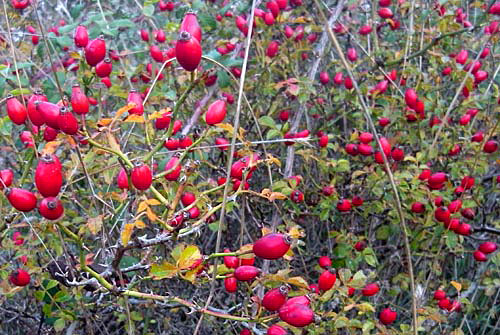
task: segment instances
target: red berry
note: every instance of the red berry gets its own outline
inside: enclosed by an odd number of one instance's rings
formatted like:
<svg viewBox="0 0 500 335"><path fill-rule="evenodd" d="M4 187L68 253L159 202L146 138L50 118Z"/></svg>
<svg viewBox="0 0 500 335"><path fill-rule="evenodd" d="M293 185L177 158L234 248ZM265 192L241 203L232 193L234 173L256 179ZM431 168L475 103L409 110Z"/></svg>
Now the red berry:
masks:
<svg viewBox="0 0 500 335"><path fill-rule="evenodd" d="M465 218L470 220L474 219L475 215L475 211L471 208L465 208L461 210L461 215Z"/></svg>
<svg viewBox="0 0 500 335"><path fill-rule="evenodd" d="M348 48L347 53L347 57L351 62L355 62L356 61L358 57L357 54L356 49L351 47L352 48Z"/></svg>
<svg viewBox="0 0 500 335"><path fill-rule="evenodd" d="M201 60L202 50L199 41L188 32L186 31L181 31L175 47L176 56L177 60L182 67L187 71L191 72L195 70L198 66Z"/></svg>
<svg viewBox="0 0 500 335"><path fill-rule="evenodd" d="M237 280L242 281L251 281L257 277L261 271L260 269L250 265L242 265L235 269L234 275Z"/></svg>
<svg viewBox="0 0 500 335"><path fill-rule="evenodd" d="M287 286L284 285L273 289L267 292L264 296L262 300L262 306L269 311L276 311L280 309L287 300L288 290Z"/></svg>
<svg viewBox="0 0 500 335"><path fill-rule="evenodd" d="M448 206L448 211L449 209L450 213L455 213L459 211L461 209L462 205L462 201L459 199L452 201Z"/></svg>
<svg viewBox="0 0 500 335"><path fill-rule="evenodd" d="M287 330L280 326L276 324L274 324L269 327L266 333L266 335L287 335L289 334Z"/></svg>
<svg viewBox="0 0 500 335"><path fill-rule="evenodd" d="M451 214L448 208L443 206L436 208L436 209L434 213L435 219L440 222L447 222L450 220L450 216Z"/></svg>
<svg viewBox="0 0 500 335"><path fill-rule="evenodd" d="M489 140L484 144L483 151L486 153L494 153L498 148L498 144L497 142L493 140Z"/></svg>
<svg viewBox="0 0 500 335"><path fill-rule="evenodd" d="M458 234L460 235L467 236L471 234L472 233L470 225L465 223L461 223L454 231Z"/></svg>
<svg viewBox="0 0 500 335"><path fill-rule="evenodd" d="M321 292L322 291L327 291L331 289L334 285L336 281L336 274L332 273L328 270L325 270L320 276L318 280L318 286Z"/></svg>
<svg viewBox="0 0 500 335"><path fill-rule="evenodd" d="M40 215L49 220L56 220L60 218L64 213L64 209L60 199L53 197L45 198L39 203L38 208Z"/></svg>
<svg viewBox="0 0 500 335"><path fill-rule="evenodd" d="M42 196L47 197L55 197L59 194L63 181L62 171L62 167L60 162L58 158L54 155L46 154L41 157L36 168L35 175L35 184L38 190Z"/></svg>
<svg viewBox="0 0 500 335"><path fill-rule="evenodd" d="M253 247L253 253L258 257L265 259L278 259L282 257L287 253L290 248L291 243L291 239L288 235L277 233L272 233L264 236L254 242Z"/></svg>
<svg viewBox="0 0 500 335"><path fill-rule="evenodd" d="M434 294L434 299L439 301L446 298L446 293L442 290L436 290Z"/></svg>
<svg viewBox="0 0 500 335"><path fill-rule="evenodd" d="M156 119L155 120L155 127L157 130L161 130L166 129L169 127L171 120L171 114L170 112L166 112L162 114L162 116ZM169 149L172 150L176 150L174 149Z"/></svg>
<svg viewBox="0 0 500 335"><path fill-rule="evenodd" d="M197 20L196 14L193 12L188 11L185 15L182 22L181 23L180 27L179 32L183 32L183 31L187 32L201 44L202 34L201 28Z"/></svg>
<svg viewBox="0 0 500 335"><path fill-rule="evenodd" d="M332 266L332 262L330 258L327 256L321 256L318 260L318 264L323 268L327 268Z"/></svg>
<svg viewBox="0 0 500 335"><path fill-rule="evenodd" d="M74 36L74 40L75 46L82 48L86 47L89 41L88 33L86 27L82 25L79 25L75 30Z"/></svg>
<svg viewBox="0 0 500 335"><path fill-rule="evenodd" d="M171 171L165 175L164 178L170 181L175 181L179 178L181 170L181 167L179 159L177 156L173 156L166 164L164 170L165 171Z"/></svg>
<svg viewBox="0 0 500 335"><path fill-rule="evenodd" d="M475 250L473 254L474 259L479 262L486 262L487 260L487 256L482 252L478 250Z"/></svg>
<svg viewBox="0 0 500 335"><path fill-rule="evenodd" d="M373 149L371 145L367 144L359 144L357 147L358 152L362 155L365 156L371 156L373 153Z"/></svg>
<svg viewBox="0 0 500 335"><path fill-rule="evenodd" d="M479 246L478 250L485 254L489 254L494 252L497 250L497 246L495 243L491 242L484 242Z"/></svg>
<svg viewBox="0 0 500 335"><path fill-rule="evenodd" d="M211 104L208 109L205 116L206 123L209 125L214 125L220 123L224 120L225 117L227 112L226 108L226 104L225 100L217 100Z"/></svg>
<svg viewBox="0 0 500 335"><path fill-rule="evenodd" d="M379 315L379 319L382 324L387 325L392 323L396 320L397 316L397 312L394 311L389 308L386 308L382 310Z"/></svg>
<svg viewBox="0 0 500 335"><path fill-rule="evenodd" d="M13 171L9 169L3 169L5 170L0 170L0 190L2 190L5 188L3 187L8 187L12 184L14 175Z"/></svg>
<svg viewBox="0 0 500 335"><path fill-rule="evenodd" d="M133 89L129 92L127 99L128 104L132 103L136 105L133 108L129 110L129 114L142 115L143 115L144 111L143 100L140 93L136 92L138 91Z"/></svg>
<svg viewBox="0 0 500 335"><path fill-rule="evenodd" d="M21 10L27 8L29 5L31 0L11 0L11 5L12 3L13 8Z"/></svg>
<svg viewBox="0 0 500 335"><path fill-rule="evenodd" d="M310 324L314 321L314 312L307 306L300 304L292 304L290 305L285 305L279 309L279 315L280 319L289 324L296 327L304 327Z"/></svg>
<svg viewBox="0 0 500 335"><path fill-rule="evenodd" d="M79 125L78 126L78 121L71 111L70 112L68 108L65 107L60 108L60 113L58 119L58 125L60 130L66 134L71 135L76 135L78 131Z"/></svg>
<svg viewBox="0 0 500 335"><path fill-rule="evenodd" d="M391 9L386 7L385 8L381 8L378 10L378 14L381 18L385 19L392 18L394 15Z"/></svg>
<svg viewBox="0 0 500 335"><path fill-rule="evenodd" d="M55 129L48 126L46 126L44 130L43 137L45 141L49 142L55 140L59 132L59 131Z"/></svg>
<svg viewBox="0 0 500 335"><path fill-rule="evenodd" d="M378 284L374 283L369 283L371 284L368 284L363 288L362 293L363 296L372 296L379 292L379 288Z"/></svg>
<svg viewBox="0 0 500 335"><path fill-rule="evenodd" d="M13 123L17 125L21 125L24 124L28 116L27 110L26 109L24 105L16 98L12 95L11 94L7 96L6 108L7 112L7 113L10 119Z"/></svg>
<svg viewBox="0 0 500 335"><path fill-rule="evenodd" d="M105 41L101 38L99 38L89 41L89 42L85 48L85 57L88 64L93 67L95 66L105 58L106 54L106 45Z"/></svg>
<svg viewBox="0 0 500 335"><path fill-rule="evenodd" d="M224 284L225 288L228 293L233 293L237 291L237 287L238 281L235 277L231 276L232 277L226 277L224 280Z"/></svg>
<svg viewBox="0 0 500 335"><path fill-rule="evenodd" d="M451 303L449 299L445 298L443 299L442 299L438 302L438 306L442 309L448 309L451 305Z"/></svg>
<svg viewBox="0 0 500 335"><path fill-rule="evenodd" d="M9 280L13 285L22 287L28 285L30 281L30 276L28 272L24 270L20 269L18 269L10 274L9 279Z"/></svg>
<svg viewBox="0 0 500 335"><path fill-rule="evenodd" d="M417 102L418 96L415 90L413 89L407 89L405 93L405 101L408 106L413 109L415 109L417 105Z"/></svg>
<svg viewBox="0 0 500 335"><path fill-rule="evenodd" d="M423 213L425 210L425 205L420 202L414 202L411 207L411 211L414 213Z"/></svg>
<svg viewBox="0 0 500 335"><path fill-rule="evenodd" d="M456 62L462 65L463 65L467 62L468 56L468 51L464 49L460 51L455 58Z"/></svg>
<svg viewBox="0 0 500 335"><path fill-rule="evenodd" d="M149 189L152 183L152 172L148 165L142 164L142 163L138 165L137 165L132 169L131 174L131 181L134 187L139 190L143 191Z"/></svg>
<svg viewBox="0 0 500 335"><path fill-rule="evenodd" d="M367 245L366 241L362 240L355 243L357 244L354 245L354 249L359 252L363 251L366 247Z"/></svg>
<svg viewBox="0 0 500 335"><path fill-rule="evenodd" d="M351 209L352 208L351 203L348 199L341 199L337 204L337 210L339 210L341 212L349 212Z"/></svg>
<svg viewBox="0 0 500 335"><path fill-rule="evenodd" d="M361 143L366 144L370 143L373 139L373 135L371 133L365 132L360 134L359 139Z"/></svg>
<svg viewBox="0 0 500 335"><path fill-rule="evenodd" d="M5 189L5 194L7 198L10 203L16 210L24 212L29 212L35 208L37 203L36 196L31 192L23 189L17 188Z"/></svg>
<svg viewBox="0 0 500 335"><path fill-rule="evenodd" d="M107 58L105 58L105 59L98 63L95 68L96 73L98 77L103 78L109 77L112 71L112 64L111 59Z"/></svg>
<svg viewBox="0 0 500 335"><path fill-rule="evenodd" d="M224 263L227 268L237 268L239 265L239 259L235 256L224 256L223 259L224 259ZM224 252L227 253L232 252L228 249L225 249Z"/></svg>
<svg viewBox="0 0 500 335"><path fill-rule="evenodd" d="M147 30L143 29L140 30L140 35L141 39L145 42L148 42L149 40L149 32Z"/></svg>
<svg viewBox="0 0 500 335"><path fill-rule="evenodd" d="M122 167L118 174L117 179L117 184L120 189L127 189L129 188L127 172L125 172L127 171L123 168Z"/></svg>
<svg viewBox="0 0 500 335"><path fill-rule="evenodd" d="M358 146L355 144L354 144L351 143L346 145L345 150L348 154L352 156L356 156L359 152L358 151Z"/></svg>
<svg viewBox="0 0 500 335"><path fill-rule="evenodd" d="M303 192L302 192L298 190L295 190L291 193L290 198L291 200L296 203L300 203L304 200L304 196Z"/></svg>
<svg viewBox="0 0 500 335"><path fill-rule="evenodd" d="M396 161L400 161L404 159L404 151L400 148L394 148L391 153L391 157Z"/></svg>
<svg viewBox="0 0 500 335"><path fill-rule="evenodd" d="M90 107L88 98L87 97L81 90L80 86L78 84L74 84L72 88L71 103L73 111L77 114L82 115L87 114L89 111L89 107Z"/></svg>
<svg viewBox="0 0 500 335"><path fill-rule="evenodd" d="M28 116L31 122L36 126L40 126L44 124L45 122L44 118L41 112L37 110L35 103L37 101L43 101L47 102L48 101L45 95L43 95L42 91L38 90L35 90L33 94L29 99L27 105L27 110Z"/></svg>
<svg viewBox="0 0 500 335"><path fill-rule="evenodd" d="M275 18L279 15L280 11L280 10L279 6L277 2L273 0L266 2L266 8L270 10L272 14Z"/></svg>
<svg viewBox="0 0 500 335"><path fill-rule="evenodd" d="M319 78L321 83L324 85L328 84L329 80L330 80L329 77L328 72L324 71L322 73L321 71Z"/></svg>
<svg viewBox="0 0 500 335"><path fill-rule="evenodd" d="M330 186L324 186L322 189L322 191L323 195L327 196L331 196L335 191L335 190L334 186L328 185Z"/></svg>

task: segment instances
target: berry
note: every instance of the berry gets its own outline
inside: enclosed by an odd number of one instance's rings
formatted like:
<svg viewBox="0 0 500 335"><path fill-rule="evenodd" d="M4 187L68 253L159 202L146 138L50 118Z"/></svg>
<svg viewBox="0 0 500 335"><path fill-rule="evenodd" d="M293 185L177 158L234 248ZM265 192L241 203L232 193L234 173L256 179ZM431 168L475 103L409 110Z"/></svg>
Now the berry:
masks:
<svg viewBox="0 0 500 335"><path fill-rule="evenodd" d="M131 181L134 187L139 190L142 191L149 189L152 183L152 172L148 165L147 165L140 163L133 168L131 172Z"/></svg>
<svg viewBox="0 0 500 335"><path fill-rule="evenodd" d="M5 170L0 170L0 190L2 190L5 188L3 187L8 187L12 184L14 176L14 174L12 170L8 169L3 169Z"/></svg>
<svg viewBox="0 0 500 335"><path fill-rule="evenodd" d="M321 256L318 260L318 264L323 268L327 268L332 266L332 262L330 258L327 256Z"/></svg>
<svg viewBox="0 0 500 335"><path fill-rule="evenodd" d="M411 207L411 211L414 213L423 213L425 210L425 205L419 202L414 202Z"/></svg>
<svg viewBox="0 0 500 335"><path fill-rule="evenodd" d="M46 154L41 157L36 169L35 174L35 184L38 190L42 196L47 197L55 197L59 194L63 181L62 171L62 167L60 162L56 155Z"/></svg>
<svg viewBox="0 0 500 335"><path fill-rule="evenodd" d="M192 204L196 199L196 197L193 193L189 192L184 192L181 196L181 201L184 206L188 206Z"/></svg>
<svg viewBox="0 0 500 335"><path fill-rule="evenodd" d="M389 308L386 308L382 310L379 315L379 319L382 324L387 325L392 323L396 320L397 316L397 312L394 311Z"/></svg>
<svg viewBox="0 0 500 335"><path fill-rule="evenodd" d="M262 300L262 306L269 311L276 311L280 309L286 301L288 293L288 288L284 285L273 289L267 292L264 296Z"/></svg>
<svg viewBox="0 0 500 335"><path fill-rule="evenodd" d="M237 280L242 281L251 281L257 277L261 271L260 269L250 265L242 265L235 269L234 276Z"/></svg>
<svg viewBox="0 0 500 335"><path fill-rule="evenodd" d="M226 107L226 101L224 100L217 100L211 104L208 109L205 116L205 120L208 125L214 125L220 123L224 120L225 117L227 112Z"/></svg>
<svg viewBox="0 0 500 335"><path fill-rule="evenodd" d="M136 92L138 91L133 89L129 92L127 99L128 104L132 103L136 105L133 108L128 111L129 114L142 115L143 115L144 111L143 100L140 93Z"/></svg>
<svg viewBox="0 0 500 335"><path fill-rule="evenodd" d="M71 103L72 108L75 113L80 115L84 115L88 113L90 105L87 97L81 90L80 86L78 84L74 84L72 88Z"/></svg>
<svg viewBox="0 0 500 335"><path fill-rule="evenodd" d="M482 252L478 250L475 250L473 254L474 259L479 262L486 262L487 260L487 256Z"/></svg>
<svg viewBox="0 0 500 335"><path fill-rule="evenodd" d="M68 108L65 107L60 108L60 113L58 119L58 125L60 130L66 134L71 135L76 135L78 131L79 125L78 126L78 121L71 111L70 112Z"/></svg>
<svg viewBox="0 0 500 335"><path fill-rule="evenodd" d="M223 258L225 266L228 268L237 268L239 265L239 259L235 256L224 256ZM224 249L224 252L227 253L232 252L228 249Z"/></svg>
<svg viewBox="0 0 500 335"><path fill-rule="evenodd" d="M26 109L22 103L16 98L12 95L11 94L7 96L6 109L8 115L10 119L13 123L17 125L21 125L25 123L26 119L28 118L28 114Z"/></svg>
<svg viewBox="0 0 500 335"><path fill-rule="evenodd" d="M336 281L336 274L330 272L329 270L325 270L320 276L318 280L318 286L321 291L327 291L331 289L334 285Z"/></svg>
<svg viewBox="0 0 500 335"><path fill-rule="evenodd" d="M287 253L290 248L291 243L291 239L288 235L277 233L273 233L266 235L254 242L253 247L253 252L256 256L264 259L268 259L272 260L281 258Z"/></svg>
<svg viewBox="0 0 500 335"><path fill-rule="evenodd" d="M269 327L266 333L266 335L287 335L289 334L287 330L280 326L276 324L274 324Z"/></svg>
<svg viewBox="0 0 500 335"><path fill-rule="evenodd" d="M106 54L106 44L103 38L98 38L93 40L89 41L85 48L85 58L87 62L90 66L94 67L105 58Z"/></svg>
<svg viewBox="0 0 500 335"><path fill-rule="evenodd" d="M300 304L292 304L290 305L285 305L279 309L279 315L280 319L289 324L296 327L304 327L310 324L314 321L314 312L307 306Z"/></svg>
<svg viewBox="0 0 500 335"><path fill-rule="evenodd" d="M117 178L117 184L120 189L128 189L129 187L127 173L125 169L123 167L119 172Z"/></svg>
<svg viewBox="0 0 500 335"><path fill-rule="evenodd" d="M497 250L497 246L495 243L491 242L484 242L479 246L478 250L485 254L489 254L494 252Z"/></svg>
<svg viewBox="0 0 500 335"><path fill-rule="evenodd" d="M201 44L202 34L201 28L197 20L196 14L194 12L188 11L185 15L181 23L180 27L179 32L183 32L183 31L187 32Z"/></svg>
<svg viewBox="0 0 500 335"><path fill-rule="evenodd" d="M442 290L436 290L434 294L434 299L439 301L446 298L446 293Z"/></svg>
<svg viewBox="0 0 500 335"><path fill-rule="evenodd" d="M341 212L349 212L351 209L352 208L351 203L348 199L341 199L337 204L337 210L339 210Z"/></svg>
<svg viewBox="0 0 500 335"><path fill-rule="evenodd" d="M37 203L36 196L31 192L23 189L17 188L5 189L5 194L7 198L10 203L16 210L24 212L29 212L35 208Z"/></svg>
<svg viewBox="0 0 500 335"><path fill-rule="evenodd" d="M82 25L79 25L75 30L74 36L74 40L75 46L80 48L84 48L88 45L89 39L88 32L86 27Z"/></svg>
<svg viewBox="0 0 500 335"><path fill-rule="evenodd" d="M46 198L45 198L39 203L38 208L40 215L49 220L56 220L60 218L64 213L64 209L61 202L58 198L52 197L48 197Z"/></svg>
<svg viewBox="0 0 500 335"><path fill-rule="evenodd" d="M181 170L181 167L179 159L177 156L173 156L166 164L164 170L165 171L170 171L169 173L165 174L164 178L170 181L175 181L179 178Z"/></svg>
<svg viewBox="0 0 500 335"><path fill-rule="evenodd" d="M225 288L228 293L233 293L237 291L237 287L238 281L235 277L231 276L232 277L226 277L224 280L224 284Z"/></svg>
<svg viewBox="0 0 500 335"><path fill-rule="evenodd" d="M201 60L202 50L198 40L194 37L187 31L181 31L175 47L175 53L177 60L182 67L187 71L191 72L195 70L198 66Z"/></svg>
<svg viewBox="0 0 500 335"><path fill-rule="evenodd" d="M362 290L362 295L365 296L372 296L379 292L379 288L378 284L374 283L369 283L371 284L367 284Z"/></svg>
<svg viewBox="0 0 500 335"><path fill-rule="evenodd" d="M9 280L13 285L22 287L28 285L30 282L30 276L28 272L24 270L20 269L18 269L10 274L9 279Z"/></svg>

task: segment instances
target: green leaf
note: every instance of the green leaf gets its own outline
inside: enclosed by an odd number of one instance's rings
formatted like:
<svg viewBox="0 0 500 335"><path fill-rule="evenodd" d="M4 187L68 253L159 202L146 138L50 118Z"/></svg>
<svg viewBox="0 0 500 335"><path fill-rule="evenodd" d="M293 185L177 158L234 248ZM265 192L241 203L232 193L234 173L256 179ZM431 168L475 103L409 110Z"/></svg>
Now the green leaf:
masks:
<svg viewBox="0 0 500 335"><path fill-rule="evenodd" d="M154 12L154 5L147 5L143 7L143 15L147 16L148 17L152 17L152 16Z"/></svg>
<svg viewBox="0 0 500 335"><path fill-rule="evenodd" d="M203 28L203 31L207 31L211 30L216 29L217 25L217 23L213 15L209 15L208 13L200 12L202 13L198 13L197 17L198 17L200 24Z"/></svg>
<svg viewBox="0 0 500 335"><path fill-rule="evenodd" d="M390 226L388 225L383 225L379 227L376 232L376 238L380 240L387 240L390 235Z"/></svg>
<svg viewBox="0 0 500 335"><path fill-rule="evenodd" d="M159 280L167 278L171 278L175 276L178 272L178 270L175 265L172 264L167 262L165 262L161 264L153 264L151 267L150 274L153 278L155 280Z"/></svg>
<svg viewBox="0 0 500 335"><path fill-rule="evenodd" d="M58 332L62 331L65 327L65 320L61 318L60 318L56 320L53 326L56 332Z"/></svg>
<svg viewBox="0 0 500 335"><path fill-rule="evenodd" d="M333 252L337 257L342 258L346 257L351 249L351 245L346 243L340 243L334 248Z"/></svg>
<svg viewBox="0 0 500 335"><path fill-rule="evenodd" d="M337 164L335 170L338 172L346 172L350 171L350 166L349 161L344 159L341 159L337 161Z"/></svg>
<svg viewBox="0 0 500 335"><path fill-rule="evenodd" d="M266 139L269 140L274 138L278 138L281 137L281 132L275 129L270 129L266 134Z"/></svg>
<svg viewBox="0 0 500 335"><path fill-rule="evenodd" d="M261 116L263 117L259 118L259 124L262 124L260 125L268 127L272 128L276 128L276 126L275 122L271 117L266 115L267 116Z"/></svg>
<svg viewBox="0 0 500 335"><path fill-rule="evenodd" d="M22 94L25 95L29 94L32 92L28 89L15 89L11 91L10 90L10 94L15 95L13 96L18 96Z"/></svg>
<svg viewBox="0 0 500 335"><path fill-rule="evenodd" d="M109 25L110 28L116 28L125 27L132 28L136 27L135 23L132 21L128 19L120 19L118 20L113 20Z"/></svg>
<svg viewBox="0 0 500 335"><path fill-rule="evenodd" d="M222 70L218 70L220 71L217 71L217 83L219 87L220 88L222 89L230 86L231 84L231 79L229 75L226 71Z"/></svg>

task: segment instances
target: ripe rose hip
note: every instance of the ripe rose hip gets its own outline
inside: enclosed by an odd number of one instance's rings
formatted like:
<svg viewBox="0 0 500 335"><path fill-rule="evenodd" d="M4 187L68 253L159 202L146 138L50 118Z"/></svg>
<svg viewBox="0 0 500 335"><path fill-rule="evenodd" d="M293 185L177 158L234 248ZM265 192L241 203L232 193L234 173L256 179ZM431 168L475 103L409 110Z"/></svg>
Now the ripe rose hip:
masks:
<svg viewBox="0 0 500 335"><path fill-rule="evenodd" d="M224 284L225 288L228 293L233 293L237 291L237 287L238 281L235 277L231 276L232 277L226 277L224 280Z"/></svg>
<svg viewBox="0 0 500 335"><path fill-rule="evenodd" d="M268 291L264 296L262 300L262 306L269 311L276 311L280 309L287 300L288 292L289 290L287 286L283 285Z"/></svg>
<svg viewBox="0 0 500 335"><path fill-rule="evenodd" d="M451 303L449 299L445 298L443 299L442 299L438 302L438 306L442 309L448 309L451 305Z"/></svg>
<svg viewBox="0 0 500 335"><path fill-rule="evenodd" d="M307 306L300 304L293 304L291 305L285 305L279 309L279 315L280 319L289 324L295 327L304 327L310 324L314 321L314 312Z"/></svg>
<svg viewBox="0 0 500 335"><path fill-rule="evenodd" d="M122 167L117 176L117 184L120 189L127 189L129 188L127 172L125 172L127 171L123 168Z"/></svg>
<svg viewBox="0 0 500 335"><path fill-rule="evenodd" d="M181 31L175 47L175 53L177 60L182 67L187 71L192 72L197 68L200 63L202 54L202 49L199 43L200 42L187 31Z"/></svg>
<svg viewBox="0 0 500 335"><path fill-rule="evenodd" d="M36 196L30 191L18 188L7 188L5 191L5 195L10 203L16 210L24 212L29 212L35 208L37 203Z"/></svg>
<svg viewBox="0 0 500 335"><path fill-rule="evenodd" d="M489 254L494 252L497 250L497 246L495 243L491 242L484 242L479 246L478 250L485 254Z"/></svg>
<svg viewBox="0 0 500 335"><path fill-rule="evenodd" d="M205 120L208 125L214 125L222 122L226 116L227 111L226 108L226 101L221 99L217 100L210 105L207 111L205 116Z"/></svg>
<svg viewBox="0 0 500 335"><path fill-rule="evenodd" d="M140 163L134 167L131 172L131 181L135 188L141 191L148 190L152 183L152 172L148 165L147 165Z"/></svg>
<svg viewBox="0 0 500 335"><path fill-rule="evenodd" d="M366 248L367 244L365 240L363 240L356 242L356 244L354 245L354 249L359 252L363 251Z"/></svg>
<svg viewBox="0 0 500 335"><path fill-rule="evenodd" d="M374 283L369 283L371 284L368 284L363 288L362 293L363 296L372 296L379 292L379 288L378 284Z"/></svg>
<svg viewBox="0 0 500 335"><path fill-rule="evenodd" d="M224 256L223 258L225 266L228 268L237 268L239 265L239 259L235 256ZM227 253L231 252L228 248L224 249L224 252Z"/></svg>
<svg viewBox="0 0 500 335"><path fill-rule="evenodd" d="M498 144L497 142L493 140L489 140L484 144L483 151L486 153L494 153L498 148Z"/></svg>
<svg viewBox="0 0 500 335"><path fill-rule="evenodd" d="M130 114L141 115L143 115L144 111L143 100L140 93L138 93L138 91L134 89L131 89L129 93L127 99L127 103L130 104L132 103L136 105L131 109L127 112Z"/></svg>
<svg viewBox="0 0 500 335"><path fill-rule="evenodd" d="M10 119L13 123L17 125L21 125L25 123L26 119L28 118L28 114L26 109L22 103L15 97L11 94L10 93L7 97L6 107L7 113Z"/></svg>
<svg viewBox="0 0 500 335"><path fill-rule="evenodd" d="M94 67L105 58L106 54L106 45L105 40L99 37L99 38L89 41L85 48L85 58L87 62L90 66Z"/></svg>
<svg viewBox="0 0 500 335"><path fill-rule="evenodd" d="M30 276L28 272L24 270L20 269L18 269L10 274L9 279L9 280L13 285L22 287L28 285L30 281Z"/></svg>
<svg viewBox="0 0 500 335"><path fill-rule="evenodd" d="M166 164L164 170L165 171L170 171L169 173L165 174L164 178L170 181L175 181L179 178L181 170L181 167L179 159L177 156L173 156Z"/></svg>
<svg viewBox="0 0 500 335"><path fill-rule="evenodd" d="M266 335L287 335L289 334L287 330L280 326L276 324L274 324L269 327L266 333Z"/></svg>
<svg viewBox="0 0 500 335"><path fill-rule="evenodd" d="M53 197L44 198L39 204L38 209L40 215L49 220L56 220L62 217L64 213L64 209L60 199Z"/></svg>
<svg viewBox="0 0 500 335"><path fill-rule="evenodd" d="M60 162L58 158L53 154L46 154L41 157L36 168L35 173L35 184L38 190L42 196L47 197L56 197L59 193L63 182L62 167Z"/></svg>
<svg viewBox="0 0 500 335"><path fill-rule="evenodd" d="M88 113L90 105L89 106L89 101L87 97L81 90L80 86L78 84L74 84L72 88L71 103L72 108L75 113L80 115L84 115Z"/></svg>
<svg viewBox="0 0 500 335"><path fill-rule="evenodd" d="M318 280L318 288L322 291L327 291L331 289L334 285L336 281L336 274L332 273L328 270L325 270L320 276Z"/></svg>
<svg viewBox="0 0 500 335"><path fill-rule="evenodd" d="M253 253L258 257L271 260L276 259L283 257L290 248L292 241L289 235L282 234L278 233L272 233L264 236L257 240L253 245Z"/></svg>
<svg viewBox="0 0 500 335"><path fill-rule="evenodd" d="M436 290L434 294L434 299L439 301L446 298L446 293L442 290Z"/></svg>
<svg viewBox="0 0 500 335"><path fill-rule="evenodd" d="M486 262L488 260L486 255L482 252L478 250L475 250L473 254L474 259L479 262Z"/></svg>
<svg viewBox="0 0 500 335"><path fill-rule="evenodd" d="M318 264L323 268L327 268L332 266L332 262L330 258L327 256L321 256L318 260Z"/></svg>
<svg viewBox="0 0 500 335"><path fill-rule="evenodd" d="M339 210L341 212L349 212L351 209L352 208L351 203L348 199L341 199L337 204L337 210Z"/></svg>
<svg viewBox="0 0 500 335"><path fill-rule="evenodd" d="M387 325L392 323L396 320L397 316L397 312L394 311L389 308L386 308L382 310L379 315L379 319L382 324Z"/></svg>
<svg viewBox="0 0 500 335"><path fill-rule="evenodd" d="M257 277L257 275L259 275L261 271L259 268L249 265L242 265L235 269L234 276L237 280L242 281L251 281Z"/></svg>
<svg viewBox="0 0 500 335"><path fill-rule="evenodd" d="M13 171L9 169L3 169L5 170L0 170L0 190L3 190L5 186L6 187L10 187L11 183L12 185L14 175Z"/></svg>
<svg viewBox="0 0 500 335"><path fill-rule="evenodd" d="M414 202L411 207L411 211L414 213L423 213L425 210L425 205L423 203L419 202Z"/></svg>

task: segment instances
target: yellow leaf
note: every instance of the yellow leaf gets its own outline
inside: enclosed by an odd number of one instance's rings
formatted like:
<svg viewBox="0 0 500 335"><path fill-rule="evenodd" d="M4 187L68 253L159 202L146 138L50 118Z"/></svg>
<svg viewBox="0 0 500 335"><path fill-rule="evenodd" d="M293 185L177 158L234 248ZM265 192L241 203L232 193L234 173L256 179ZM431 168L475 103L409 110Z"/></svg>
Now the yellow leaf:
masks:
<svg viewBox="0 0 500 335"><path fill-rule="evenodd" d="M114 120L110 118L104 118L100 120L97 123L98 127L104 127L109 125Z"/></svg>
<svg viewBox="0 0 500 335"><path fill-rule="evenodd" d="M196 276L198 272L198 266L197 268L186 272L187 273L182 274L181 277L186 280L192 283L194 283L196 278Z"/></svg>
<svg viewBox="0 0 500 335"><path fill-rule="evenodd" d="M373 306L371 304L367 303L361 303L356 306L360 311L365 312L375 312L375 310Z"/></svg>
<svg viewBox="0 0 500 335"><path fill-rule="evenodd" d="M115 118L118 118L123 114L127 112L135 107L135 103L129 103L129 104L119 109L116 113Z"/></svg>
<svg viewBox="0 0 500 335"><path fill-rule="evenodd" d="M137 211L137 213L140 213L144 211L148 208L149 208L148 203L147 205L147 201L141 201L138 206Z"/></svg>
<svg viewBox="0 0 500 335"><path fill-rule="evenodd" d="M121 237L122 245L126 247L132 235L135 225L134 223L127 223L124 228L121 234Z"/></svg>
<svg viewBox="0 0 500 335"><path fill-rule="evenodd" d="M269 197L269 201L273 202L275 199L281 200L288 198L283 194L279 192L272 192Z"/></svg>
<svg viewBox="0 0 500 335"><path fill-rule="evenodd" d="M296 238L297 239L305 236L304 232L297 226L291 227L288 233L292 238Z"/></svg>
<svg viewBox="0 0 500 335"><path fill-rule="evenodd" d="M150 116L149 114L148 120L151 120L163 117L163 114L166 113L170 112L172 110L169 108L165 109L161 109L163 110L153 112Z"/></svg>
<svg viewBox="0 0 500 335"><path fill-rule="evenodd" d="M44 148L42 151L42 155L45 154L53 154L61 143L61 141L52 141L47 143L46 143Z"/></svg>
<svg viewBox="0 0 500 335"><path fill-rule="evenodd" d="M156 205L161 205L161 202L159 200L155 199L149 199L144 202L147 203L147 205L155 206Z"/></svg>
<svg viewBox="0 0 500 335"><path fill-rule="evenodd" d="M309 288L309 285L305 279L301 277L292 277L287 280L287 283L291 284L295 286L307 289Z"/></svg>
<svg viewBox="0 0 500 335"><path fill-rule="evenodd" d="M267 159L269 162L278 166L281 167L281 161L275 157L270 154L267 154Z"/></svg>
<svg viewBox="0 0 500 335"><path fill-rule="evenodd" d="M227 131L227 132L232 133L234 129L232 125L230 124L224 123L223 123L216 124L217 127Z"/></svg>
<svg viewBox="0 0 500 335"><path fill-rule="evenodd" d="M150 273L154 280L158 280L166 278L171 278L175 276L177 274L178 270L173 264L166 262L162 263L164 264L154 264L151 266Z"/></svg>
<svg viewBox="0 0 500 335"><path fill-rule="evenodd" d="M101 215L98 216L94 218L89 218L87 222L87 226L92 234L95 235L101 230L103 220L103 216Z"/></svg>
<svg viewBox="0 0 500 335"><path fill-rule="evenodd" d="M144 117L142 115L132 114L125 119L125 122L143 123L145 122Z"/></svg>
<svg viewBox="0 0 500 335"><path fill-rule="evenodd" d="M451 281L451 285L455 287L458 292L460 292L462 287L463 286L459 283L454 281Z"/></svg>
<svg viewBox="0 0 500 335"><path fill-rule="evenodd" d="M198 247L194 245L188 245L182 252L177 262L177 267L182 270L187 269L191 267L202 258L201 252L200 251Z"/></svg>
<svg viewBox="0 0 500 335"><path fill-rule="evenodd" d="M79 53L77 52L70 52L69 55L72 58L77 59L81 59L81 57Z"/></svg>
<svg viewBox="0 0 500 335"><path fill-rule="evenodd" d="M146 225L143 221L139 220L138 220L134 222L135 227L136 227L140 229L142 229L146 227Z"/></svg>
<svg viewBox="0 0 500 335"><path fill-rule="evenodd" d="M159 219L156 215L151 209L152 208L148 207L146 209L146 215L150 221L158 221Z"/></svg>
<svg viewBox="0 0 500 335"><path fill-rule="evenodd" d="M271 233L272 233L271 229L270 229L266 227L265 227L261 229L262 235L263 236L265 236Z"/></svg>

